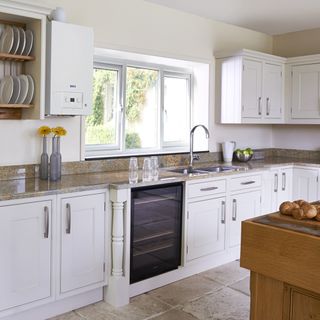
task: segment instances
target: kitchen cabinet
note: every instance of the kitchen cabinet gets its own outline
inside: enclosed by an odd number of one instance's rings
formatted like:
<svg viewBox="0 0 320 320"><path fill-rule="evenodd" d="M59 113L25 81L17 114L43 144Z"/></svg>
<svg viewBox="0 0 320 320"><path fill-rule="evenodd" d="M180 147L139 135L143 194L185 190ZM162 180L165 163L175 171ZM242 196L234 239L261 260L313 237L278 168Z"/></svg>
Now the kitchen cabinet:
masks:
<svg viewBox="0 0 320 320"><path fill-rule="evenodd" d="M226 203L226 196L206 199L188 203L187 214L187 261L224 250L225 244Z"/></svg>
<svg viewBox="0 0 320 320"><path fill-rule="evenodd" d="M221 114L221 123L282 123L284 120L284 64L286 59L279 57L248 50L244 50L233 54L223 54L217 56L217 98L216 102L219 107Z"/></svg>
<svg viewBox="0 0 320 320"><path fill-rule="evenodd" d="M60 292L63 293L87 286L100 283L104 284L105 242L105 212L104 208L105 202L105 197L103 193L86 195L70 196L61 198L61 221L60 225L61 229L61 268Z"/></svg>
<svg viewBox="0 0 320 320"><path fill-rule="evenodd" d="M229 227L229 247L234 247L240 245L241 235L241 225L242 221L252 218L261 214L261 190L255 190L253 191L248 191L244 193L234 194L230 197L230 201L229 208L231 208L231 215L229 212L228 216L227 223Z"/></svg>
<svg viewBox="0 0 320 320"><path fill-rule="evenodd" d="M319 199L318 189L319 173L318 169L305 168L299 167L295 167L293 170L293 196L294 200L302 199L308 201L315 201Z"/></svg>
<svg viewBox="0 0 320 320"><path fill-rule="evenodd" d="M0 311L51 297L51 273L52 251L52 200L47 199L45 200L20 202L17 204L1 205L0 210Z"/></svg>

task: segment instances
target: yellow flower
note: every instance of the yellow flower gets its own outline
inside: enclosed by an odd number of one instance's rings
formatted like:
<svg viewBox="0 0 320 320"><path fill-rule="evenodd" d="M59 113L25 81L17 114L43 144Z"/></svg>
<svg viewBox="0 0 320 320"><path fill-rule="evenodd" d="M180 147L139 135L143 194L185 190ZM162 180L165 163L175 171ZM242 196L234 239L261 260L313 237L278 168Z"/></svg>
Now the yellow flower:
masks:
<svg viewBox="0 0 320 320"><path fill-rule="evenodd" d="M56 127L51 129L52 133L56 136L64 136L68 133L67 132L63 127Z"/></svg>
<svg viewBox="0 0 320 320"><path fill-rule="evenodd" d="M51 132L51 131L50 127L46 126L40 126L42 127L38 128L38 134L42 136L46 136L50 134Z"/></svg>

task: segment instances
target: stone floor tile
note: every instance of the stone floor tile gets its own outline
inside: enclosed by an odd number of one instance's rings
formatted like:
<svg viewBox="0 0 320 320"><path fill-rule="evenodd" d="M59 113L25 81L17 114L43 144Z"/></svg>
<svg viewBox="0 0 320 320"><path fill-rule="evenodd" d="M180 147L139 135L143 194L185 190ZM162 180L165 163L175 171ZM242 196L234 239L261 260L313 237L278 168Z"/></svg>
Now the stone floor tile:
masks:
<svg viewBox="0 0 320 320"><path fill-rule="evenodd" d="M69 312L61 315L49 319L52 320L87 320L84 318L72 311L73 312Z"/></svg>
<svg viewBox="0 0 320 320"><path fill-rule="evenodd" d="M198 319L194 317L194 316L183 311L179 309L172 309L158 316L156 316L149 319L152 320L198 320Z"/></svg>
<svg viewBox="0 0 320 320"><path fill-rule="evenodd" d="M250 274L249 270L240 267L239 261L236 261L229 263L213 269L211 269L200 274L202 276L206 278L209 278L225 285L230 285L243 279L249 276Z"/></svg>
<svg viewBox="0 0 320 320"><path fill-rule="evenodd" d="M208 278L206 278L195 275L186 279L181 280L165 286L154 290L148 293L149 296L155 297L173 306L181 305L187 302L197 298L211 292L221 289L223 285Z"/></svg>
<svg viewBox="0 0 320 320"><path fill-rule="evenodd" d="M241 292L249 296L250 296L250 277L249 277L244 278L244 279L234 283L231 285L229 287L236 290Z"/></svg>
<svg viewBox="0 0 320 320"><path fill-rule="evenodd" d="M249 315L250 301L249 297L245 295L240 292L233 290L227 287L211 294L204 296L185 305L182 310L190 314L200 320L249 320Z"/></svg>
<svg viewBox="0 0 320 320"><path fill-rule="evenodd" d="M166 311L172 307L167 304L148 295L143 294L139 296L135 297L130 300L130 304L123 307L116 308L104 302L97 303L77 310L76 313L84 317L89 320L142 320Z"/></svg>

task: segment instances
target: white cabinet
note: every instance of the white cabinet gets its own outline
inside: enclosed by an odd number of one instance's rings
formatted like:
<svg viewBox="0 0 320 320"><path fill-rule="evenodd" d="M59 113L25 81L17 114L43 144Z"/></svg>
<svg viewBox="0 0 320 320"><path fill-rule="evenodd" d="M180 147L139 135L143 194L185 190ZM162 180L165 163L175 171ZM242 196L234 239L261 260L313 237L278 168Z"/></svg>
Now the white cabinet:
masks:
<svg viewBox="0 0 320 320"><path fill-rule="evenodd" d="M105 197L103 193L98 194L93 194L62 198L61 201L61 262L61 285L60 292L64 293L69 291L87 286L104 282L105 241L105 218L104 209Z"/></svg>
<svg viewBox="0 0 320 320"><path fill-rule="evenodd" d="M291 115L292 119L320 119L320 64L301 65L297 66L292 66L291 71L292 82L291 95Z"/></svg>
<svg viewBox="0 0 320 320"><path fill-rule="evenodd" d="M229 208L231 208L231 212L228 212L228 216L227 223L229 227L229 247L234 247L240 245L241 235L241 222L247 219L252 218L260 214L261 210L261 190L256 190L254 191L248 191L245 193L235 194L231 196L230 201Z"/></svg>
<svg viewBox="0 0 320 320"><path fill-rule="evenodd" d="M5 205L0 207L0 307L0 311L50 297L51 293L51 261L52 239L52 202L49 200L30 202L16 204Z"/></svg>
<svg viewBox="0 0 320 320"><path fill-rule="evenodd" d="M248 50L243 50L237 54L226 56L220 55L217 61L217 85L216 102L219 107L221 114L221 123L282 123L284 120L283 110L284 106L284 64L287 59Z"/></svg>
<svg viewBox="0 0 320 320"><path fill-rule="evenodd" d="M308 201L315 201L319 199L318 191L319 169L314 169L298 168L298 167L293 169L293 196L294 200L302 199Z"/></svg>
<svg viewBox="0 0 320 320"><path fill-rule="evenodd" d="M224 250L225 239L226 197L218 197L220 198L215 198L196 201L188 204L187 213L187 261Z"/></svg>

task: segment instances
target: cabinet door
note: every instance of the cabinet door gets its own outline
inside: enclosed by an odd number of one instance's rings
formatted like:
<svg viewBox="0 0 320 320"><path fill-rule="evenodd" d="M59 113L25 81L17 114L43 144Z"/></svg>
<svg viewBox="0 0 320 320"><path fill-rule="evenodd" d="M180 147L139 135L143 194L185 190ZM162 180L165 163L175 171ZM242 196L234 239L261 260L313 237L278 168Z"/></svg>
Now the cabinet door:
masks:
<svg viewBox="0 0 320 320"><path fill-rule="evenodd" d="M242 118L261 118L262 112L262 66L263 66L262 62L250 60L244 60L243 63L242 94Z"/></svg>
<svg viewBox="0 0 320 320"><path fill-rule="evenodd" d="M313 64L311 65L296 66L292 67L292 118L297 119L309 119L320 118L320 107L319 103L320 93L320 64Z"/></svg>
<svg viewBox="0 0 320 320"><path fill-rule="evenodd" d="M247 219L252 218L260 214L261 210L261 191L253 191L231 196L231 203L228 208L232 208L227 220L229 224L229 246L232 247L240 245L241 237L241 222Z"/></svg>
<svg viewBox="0 0 320 320"><path fill-rule="evenodd" d="M263 110L265 118L276 119L280 119L281 117L283 101L283 85L282 70L282 66L273 64L265 63L263 71L264 71L263 80L264 78L263 85L263 91L264 91L262 104L264 104Z"/></svg>
<svg viewBox="0 0 320 320"><path fill-rule="evenodd" d="M65 292L96 283L103 282L104 278L104 251L105 245L104 229L105 225L104 210L104 203L105 199L103 194L96 194L92 195L65 198L61 200L61 292Z"/></svg>
<svg viewBox="0 0 320 320"><path fill-rule="evenodd" d="M49 297L51 293L50 282L51 256L51 201L41 201L0 207L0 310L28 303Z"/></svg>
<svg viewBox="0 0 320 320"><path fill-rule="evenodd" d="M279 170L278 192L277 205L277 210L278 208L282 202L287 201L291 201L292 199L292 179L293 173L292 169L288 168L284 169Z"/></svg>
<svg viewBox="0 0 320 320"><path fill-rule="evenodd" d="M225 197L219 198L193 202L188 204L187 231L187 260L190 260L224 250L225 244L225 212L226 208L225 203Z"/></svg>
<svg viewBox="0 0 320 320"><path fill-rule="evenodd" d="M293 200L302 199L308 201L314 201L318 200L318 175L319 173L317 169L311 169L293 168Z"/></svg>

